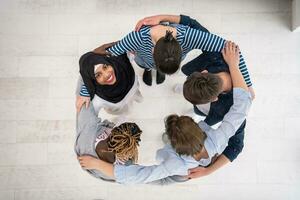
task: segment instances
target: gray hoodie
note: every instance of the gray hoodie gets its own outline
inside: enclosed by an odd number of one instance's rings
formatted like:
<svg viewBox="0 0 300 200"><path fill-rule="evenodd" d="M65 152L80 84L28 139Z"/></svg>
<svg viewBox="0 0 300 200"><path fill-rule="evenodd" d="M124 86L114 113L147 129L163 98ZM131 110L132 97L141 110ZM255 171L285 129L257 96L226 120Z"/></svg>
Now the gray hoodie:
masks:
<svg viewBox="0 0 300 200"><path fill-rule="evenodd" d="M106 120L102 121L101 122L101 118L98 118L92 105L91 105L87 108L83 105L77 116L76 132L76 138L75 145L74 149L77 156L88 155L92 156L99 159L99 158L95 151L95 144L96 138L99 134L104 133L105 129L110 131L115 125L115 124ZM101 172L97 170L85 170L88 172L93 176L107 181L114 181L114 179L105 175Z"/></svg>

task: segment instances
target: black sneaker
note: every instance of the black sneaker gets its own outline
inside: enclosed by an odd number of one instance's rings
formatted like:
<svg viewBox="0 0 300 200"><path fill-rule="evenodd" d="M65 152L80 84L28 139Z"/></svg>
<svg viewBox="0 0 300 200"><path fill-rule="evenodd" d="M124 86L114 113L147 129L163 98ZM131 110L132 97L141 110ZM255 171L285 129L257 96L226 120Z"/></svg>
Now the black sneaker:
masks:
<svg viewBox="0 0 300 200"><path fill-rule="evenodd" d="M151 86L152 84L152 75L151 70L146 70L145 68L143 75L143 80L146 85Z"/></svg>
<svg viewBox="0 0 300 200"><path fill-rule="evenodd" d="M163 83L165 80L165 74L162 73L157 70L156 79L156 83L159 84Z"/></svg>

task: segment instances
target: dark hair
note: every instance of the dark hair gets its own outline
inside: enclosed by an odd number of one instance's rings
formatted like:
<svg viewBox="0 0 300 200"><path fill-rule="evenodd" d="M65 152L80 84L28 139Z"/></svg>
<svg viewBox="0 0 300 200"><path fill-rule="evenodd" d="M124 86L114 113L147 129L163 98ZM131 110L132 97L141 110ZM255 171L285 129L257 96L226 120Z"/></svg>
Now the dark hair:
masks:
<svg viewBox="0 0 300 200"><path fill-rule="evenodd" d="M166 31L166 35L158 40L154 48L153 56L156 67L160 72L167 74L172 74L176 72L179 68L181 60L181 55L182 51L180 46L178 42L173 36L171 31Z"/></svg>
<svg viewBox="0 0 300 200"><path fill-rule="evenodd" d="M193 119L191 117L185 116L172 115L168 116L165 122L166 133L171 143L171 145L179 155L185 155L192 156L201 151L204 145L204 141L206 137L206 134L200 128L197 123L195 123Z"/></svg>
<svg viewBox="0 0 300 200"><path fill-rule="evenodd" d="M220 77L214 74L209 73L205 73L195 72L190 75L184 83L183 88L183 94L186 100L187 100L193 104L204 104L212 101L221 93L222 89L222 81Z"/></svg>

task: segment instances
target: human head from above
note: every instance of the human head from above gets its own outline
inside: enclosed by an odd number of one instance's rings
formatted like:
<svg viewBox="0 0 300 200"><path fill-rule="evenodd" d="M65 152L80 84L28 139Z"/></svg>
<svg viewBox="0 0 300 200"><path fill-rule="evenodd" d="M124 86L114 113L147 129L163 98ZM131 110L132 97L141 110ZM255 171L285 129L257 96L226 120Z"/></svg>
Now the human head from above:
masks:
<svg viewBox="0 0 300 200"><path fill-rule="evenodd" d="M171 145L176 152L180 155L194 156L202 150L204 146L204 142L206 138L206 134L200 128L197 123L195 123L193 119L191 117L185 116L179 116L174 114L168 116L165 121L165 131L170 141Z"/></svg>
<svg viewBox="0 0 300 200"><path fill-rule="evenodd" d="M100 159L108 162L113 163L117 160L125 163L125 162L130 160L134 163L136 163L138 159L138 147L141 140L140 136L142 132L138 126L134 123L125 123L113 128L111 131L111 133L107 139L103 141L98 143L96 147L96 152L99 158Z"/></svg>
<svg viewBox="0 0 300 200"><path fill-rule="evenodd" d="M179 68L181 61L181 56L182 52L181 47L177 40L173 36L171 31L166 31L166 32L165 36L159 39L156 43L154 47L153 56L156 67L161 73L170 74L174 74Z"/></svg>
<svg viewBox="0 0 300 200"><path fill-rule="evenodd" d="M188 76L183 86L183 94L186 100L190 102L195 105L201 104L205 104L211 102L217 101L219 95L222 91L222 84L223 84L222 80L219 76L215 74L209 73L206 71L202 72L195 72Z"/></svg>

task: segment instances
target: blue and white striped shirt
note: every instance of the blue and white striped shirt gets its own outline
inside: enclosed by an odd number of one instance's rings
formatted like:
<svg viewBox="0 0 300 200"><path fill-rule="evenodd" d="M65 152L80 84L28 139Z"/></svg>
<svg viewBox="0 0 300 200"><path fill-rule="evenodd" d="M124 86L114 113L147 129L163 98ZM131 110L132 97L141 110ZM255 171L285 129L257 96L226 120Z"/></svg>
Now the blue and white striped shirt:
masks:
<svg viewBox="0 0 300 200"><path fill-rule="evenodd" d="M134 31L128 34L121 40L115 45L108 49L109 52L116 56L118 56L130 51L134 51L136 54L145 64L143 67L150 69L155 68L152 50L154 47L150 33L151 27L149 26L145 26L137 32ZM221 52L224 47L226 40L218 36L208 32L204 32L200 30L194 29L184 25L176 24L175 26L177 31L176 38L180 45L182 49L182 59L184 59L187 53L194 49L199 49L203 51L217 52ZM240 60L239 67L246 82L249 88L252 85L245 61L242 55L240 53ZM80 95L86 96L81 90Z"/></svg>

